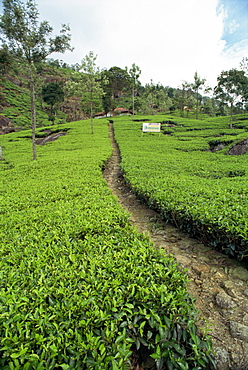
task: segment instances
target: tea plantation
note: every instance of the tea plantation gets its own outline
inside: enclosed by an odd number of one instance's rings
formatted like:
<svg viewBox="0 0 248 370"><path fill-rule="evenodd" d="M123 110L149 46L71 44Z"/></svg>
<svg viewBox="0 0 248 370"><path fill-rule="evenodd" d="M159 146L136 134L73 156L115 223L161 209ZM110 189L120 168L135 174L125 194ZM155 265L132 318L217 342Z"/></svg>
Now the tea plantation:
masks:
<svg viewBox="0 0 248 370"><path fill-rule="evenodd" d="M63 130L68 133L55 141L37 147L38 161L32 161L30 132L21 132L0 136L0 144L3 149L3 158L0 162L0 266L0 368L28 370L73 369L130 369L133 353L148 352L155 361L157 369L205 369L212 362L211 343L208 336L199 334L195 324L197 315L193 303L186 290L187 280L185 273L180 271L174 259L155 249L147 237L138 233L129 222L129 215L123 211L102 177L102 168L111 154L111 147L108 135L108 121L104 119L95 122L95 134L91 135L88 120L50 128L54 130ZM127 178L137 191L148 199L149 203L161 209L167 217L175 217L178 223L186 216L194 221L195 214L188 212L195 209L194 204L200 204L213 216L213 209L221 202L223 212L232 199L240 200L233 208L242 207L246 185L242 177L232 178L227 176L227 171L246 170L245 163L234 162L219 170L219 163L225 156L204 152L207 146L206 139L199 136L195 139L176 130L174 136L154 137L150 135L141 137L139 123L120 119L116 125L117 137L123 153L123 165ZM211 202L207 196L213 189L204 181L214 181L218 184L217 193L224 194L226 202L212 195ZM230 223L231 232L246 241L245 235L237 231L237 223ZM206 165L206 158L212 155L217 158L209 169ZM192 156L201 148L197 167ZM195 186L202 191L203 197L200 203L195 190ZM179 199L180 189L188 187L186 199L185 192ZM196 211L203 225L204 217L197 207ZM238 192L231 187L235 180L239 185ZM227 182L228 188L221 188L223 178ZM181 160L175 158L175 153L181 153ZM179 148L172 149L176 141ZM222 175L217 179L212 175Z"/></svg>
<svg viewBox="0 0 248 370"><path fill-rule="evenodd" d="M175 117L156 116L142 117L148 121L162 123L162 130L163 134L147 133L142 134L142 124L137 116L134 120L126 117L115 118L115 135L120 148L122 159L122 166L126 180L140 197L152 207L160 212L164 218L189 234L196 237L229 255L248 262L248 203L247 199L248 191L248 153L240 155L228 155L228 150L236 144L248 138L248 115L235 116L234 129L229 129L229 117L209 118L199 120Z"/></svg>

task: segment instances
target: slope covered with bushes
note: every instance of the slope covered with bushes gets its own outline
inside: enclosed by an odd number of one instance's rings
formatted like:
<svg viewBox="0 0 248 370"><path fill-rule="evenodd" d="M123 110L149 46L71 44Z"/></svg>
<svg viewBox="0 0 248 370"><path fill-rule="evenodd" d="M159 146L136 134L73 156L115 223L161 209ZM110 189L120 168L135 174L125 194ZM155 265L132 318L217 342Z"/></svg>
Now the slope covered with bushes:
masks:
<svg viewBox="0 0 248 370"><path fill-rule="evenodd" d="M123 168L126 180L136 192L142 198L161 213L163 217L191 235L196 236L204 242L209 244L231 256L244 260L248 260L248 206L247 202L248 188L247 184L248 168L247 164L248 146L245 154L239 155L228 155L230 149L236 144L242 142L247 142L248 118L244 115L236 116L233 129L229 128L228 117L210 118L203 120L185 119L177 117L156 116L145 117L152 122L162 122L163 135L149 133L142 135L142 123L135 121L130 118L120 118L115 120L115 133L121 152ZM216 151L212 148L222 149Z"/></svg>
<svg viewBox="0 0 248 370"><path fill-rule="evenodd" d="M0 273L1 292L0 297L0 365L1 369L65 369L110 369L117 370L130 368L133 352L152 355L158 369L204 369L211 361L211 344L208 337L199 336L196 326L196 311L186 289L187 279L185 274L181 272L173 259L156 250L147 238L137 232L129 222L129 216L122 209L108 188L101 172L102 167L111 154L107 121L99 119L95 125L95 134L91 135L88 121L59 125L68 133L56 141L37 148L38 161L31 161L31 142L26 133L15 133L2 136L3 158L0 162L1 200L0 225L1 264Z"/></svg>
<svg viewBox="0 0 248 370"><path fill-rule="evenodd" d="M9 127L17 129L28 129L31 125L31 109L30 100L29 81L27 69L25 62L21 63L13 60L11 65L4 74L0 78L0 115L10 120ZM48 61L45 63L40 63L36 69L36 101L37 123L37 127L45 126L52 123L49 120L49 115L50 107L44 103L42 96L42 87L52 82L55 83L62 83L66 96L64 101L60 103L59 108L56 114L56 123L63 123L84 118L84 115L81 109L80 102L80 98L71 96L69 98L64 84L71 78L72 71L69 67L65 68L60 67L58 63ZM0 133L3 125L1 123L1 118L0 121Z"/></svg>

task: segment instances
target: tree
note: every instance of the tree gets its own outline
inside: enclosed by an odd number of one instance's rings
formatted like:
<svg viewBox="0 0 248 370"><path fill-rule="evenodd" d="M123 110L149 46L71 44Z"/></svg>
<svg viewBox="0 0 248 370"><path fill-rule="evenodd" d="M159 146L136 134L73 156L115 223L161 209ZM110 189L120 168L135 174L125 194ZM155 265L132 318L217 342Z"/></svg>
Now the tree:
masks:
<svg viewBox="0 0 248 370"><path fill-rule="evenodd" d="M126 69L129 74L131 79L132 91L132 113L134 116L134 111L135 93L135 88L137 85L138 79L141 73L141 69L133 63L131 68L128 71L127 67Z"/></svg>
<svg viewBox="0 0 248 370"><path fill-rule="evenodd" d="M27 62L29 67L30 90L31 106L32 128L33 160L36 160L36 146L35 142L36 120L35 76L36 63L43 61L49 55L54 52L59 52L63 53L67 50L72 50L70 46L71 35L67 34L70 30L69 26L63 24L59 36L49 37L53 30L47 21L38 22L39 14L37 7L37 5L34 0L27 0L26 4L19 0L3 0L3 14L0 18L0 27L1 39L4 45L7 45L9 49L15 56Z"/></svg>
<svg viewBox="0 0 248 370"><path fill-rule="evenodd" d="M240 65L241 70L244 71L246 76L248 76L248 58L246 57L244 57L241 62Z"/></svg>
<svg viewBox="0 0 248 370"><path fill-rule="evenodd" d="M68 83L67 86L71 93L82 97L82 106L85 111L89 113L90 117L91 127L91 133L94 134L93 116L95 112L101 108L101 103L104 92L102 86L103 80L101 75L100 68L96 66L97 55L94 55L93 51L90 51L88 55L83 59L79 68L79 72L73 72L73 80ZM107 83L106 78L104 83Z"/></svg>
<svg viewBox="0 0 248 370"><path fill-rule="evenodd" d="M192 84L186 81L183 81L180 87L178 88L176 96L179 108L181 113L180 114L182 118L184 115L185 109L187 112L187 116L190 108L191 110L192 106Z"/></svg>
<svg viewBox="0 0 248 370"><path fill-rule="evenodd" d="M230 128L232 128L233 116L233 108L236 104L241 102L243 103L247 102L248 98L248 78L246 76L244 71L240 71L236 69L232 69L228 71L222 71L220 75L217 79L218 83L214 90L215 95L217 99L219 99L224 103L228 104L230 108Z"/></svg>
<svg viewBox="0 0 248 370"><path fill-rule="evenodd" d="M103 84L102 86L104 90L105 94L105 98L104 98L106 105L106 109L108 103L110 110L112 110L112 114L114 115L114 110L117 106L117 99L122 95L124 91L129 89L130 87L130 77L127 71L122 69L118 67L112 67L108 70L102 71L103 78L104 77L108 82Z"/></svg>
<svg viewBox="0 0 248 370"><path fill-rule="evenodd" d="M192 86L195 92L196 96L196 119L198 119L199 102L199 89L205 84L206 80L207 79L201 79L200 76L198 76L197 72L195 72L194 79L194 84L193 82Z"/></svg>
<svg viewBox="0 0 248 370"><path fill-rule="evenodd" d="M145 86L143 96L143 110L144 114L155 114L156 100L156 88L152 80L151 79L149 84L148 82Z"/></svg>
<svg viewBox="0 0 248 370"><path fill-rule="evenodd" d="M8 68L10 68L11 64L12 64L12 60L11 56L8 51L7 48L8 47L2 47L4 48L0 49L0 72L3 76L5 74Z"/></svg>
<svg viewBox="0 0 248 370"><path fill-rule="evenodd" d="M50 109L49 120L51 120L53 124L54 124L56 113L56 108L57 104L64 101L64 97L65 95L61 85L61 83L52 82L42 87L42 97L43 101L49 105L50 105Z"/></svg>

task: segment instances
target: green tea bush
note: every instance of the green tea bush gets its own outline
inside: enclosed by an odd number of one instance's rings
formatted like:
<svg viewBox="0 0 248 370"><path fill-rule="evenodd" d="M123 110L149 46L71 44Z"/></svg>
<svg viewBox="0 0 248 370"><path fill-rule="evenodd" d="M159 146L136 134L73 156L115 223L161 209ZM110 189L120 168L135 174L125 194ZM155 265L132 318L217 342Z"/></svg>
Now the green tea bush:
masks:
<svg viewBox="0 0 248 370"><path fill-rule="evenodd" d="M1 84L4 97L9 106L5 107L1 114L9 118L14 123L16 127L22 127L29 128L31 125L30 97L30 93L25 81L22 80L23 85L19 86L12 82L7 78L3 77L1 80ZM40 109L39 105L38 103L36 108L37 112L37 127L45 124L49 124L46 113Z"/></svg>
<svg viewBox="0 0 248 370"><path fill-rule="evenodd" d="M37 161L31 161L31 140L16 133L2 137L4 161L0 161L1 184L0 235L0 336L1 340L0 355L0 368L17 370L82 369L124 370L129 368L134 349L141 352L145 347L159 370L165 365L169 369L205 369L212 361L211 343L208 336L199 334L196 325L197 313L186 288L187 278L184 272L180 271L174 259L155 249L147 237L138 233L130 223L129 216L120 206L103 179L101 169L111 154L111 150L106 119L95 122L95 134L91 136L89 121L58 126L68 133L56 141L37 148Z"/></svg>
<svg viewBox="0 0 248 370"><path fill-rule="evenodd" d="M247 132L243 129L229 129L227 125L228 117L202 120L202 121L188 119L176 118L177 124L170 136L154 134L141 134L142 123L134 123L122 118L115 120L115 134L121 151L122 165L126 180L140 197L150 205L161 213L165 219L174 224L183 230L231 256L248 261L248 206L247 202L248 186L247 175L248 177L247 154L236 156L225 155L229 147L247 137ZM218 152L212 153L209 149L214 142L224 142L228 144L226 148ZM156 122L160 122L160 116L151 118Z"/></svg>

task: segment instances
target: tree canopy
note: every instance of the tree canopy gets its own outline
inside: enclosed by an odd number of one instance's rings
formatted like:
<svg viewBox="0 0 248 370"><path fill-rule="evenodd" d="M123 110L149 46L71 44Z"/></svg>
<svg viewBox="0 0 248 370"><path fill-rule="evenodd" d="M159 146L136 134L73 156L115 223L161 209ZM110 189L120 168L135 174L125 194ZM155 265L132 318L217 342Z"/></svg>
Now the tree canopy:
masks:
<svg viewBox="0 0 248 370"><path fill-rule="evenodd" d="M39 13L37 7L37 5L34 0L27 0L25 3L20 0L3 0L3 14L0 18L0 31L2 43L7 46L11 53L20 58L26 60L29 66L30 89L32 126L33 160L36 160L36 148L35 141L36 119L35 92L35 64L44 60L49 55L54 52L64 52L69 49L72 50L70 46L71 35L68 33L70 29L68 25L63 24L59 36L51 37L53 29L46 20L39 23Z"/></svg>
<svg viewBox="0 0 248 370"><path fill-rule="evenodd" d="M222 101L230 106L230 128L232 128L232 122L233 108L235 104L244 103L248 101L248 79L246 76L244 71L240 71L236 69L232 69L228 71L222 71L220 75L217 79L218 83L214 91L216 97Z"/></svg>
<svg viewBox="0 0 248 370"><path fill-rule="evenodd" d="M104 80L101 75L100 68L96 64L97 55L94 55L93 51L91 51L83 59L79 67L79 71L73 73L72 80L67 83L67 87L70 93L81 97L82 99L81 103L84 111L90 114L91 122L91 133L93 134L94 132L93 117L97 110L101 109L102 98L105 94L102 86Z"/></svg>
<svg viewBox="0 0 248 370"><path fill-rule="evenodd" d="M64 97L65 95L61 85L61 83L51 82L51 83L44 85L42 89L42 97L43 101L49 105L50 105L50 113L49 118L54 124L55 118L56 110L54 109L56 105L57 104L64 101Z"/></svg>

